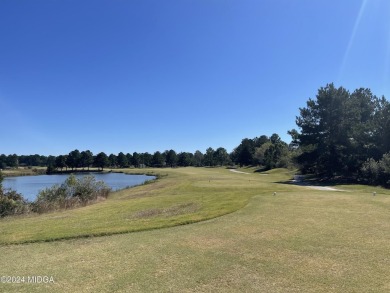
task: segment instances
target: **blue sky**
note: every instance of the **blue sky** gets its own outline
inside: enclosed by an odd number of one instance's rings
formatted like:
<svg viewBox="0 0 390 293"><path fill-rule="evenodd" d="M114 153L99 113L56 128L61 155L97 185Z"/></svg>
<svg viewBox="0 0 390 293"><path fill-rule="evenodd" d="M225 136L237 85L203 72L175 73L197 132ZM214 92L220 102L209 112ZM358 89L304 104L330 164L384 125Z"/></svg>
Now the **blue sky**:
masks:
<svg viewBox="0 0 390 293"><path fill-rule="evenodd" d="M171 149L178 151L205 151L207 147L225 147L229 152L240 143L241 139L277 133L289 143L288 129L296 128L295 118L309 97L314 98L319 88L331 82L351 90L362 87L370 88L376 95L390 98L390 0L337 1L333 0L236 0L170 0L164 1L84 0L1 0L0 5L0 90L1 136L0 153L57 155L66 154L75 149L111 153L153 152Z"/></svg>

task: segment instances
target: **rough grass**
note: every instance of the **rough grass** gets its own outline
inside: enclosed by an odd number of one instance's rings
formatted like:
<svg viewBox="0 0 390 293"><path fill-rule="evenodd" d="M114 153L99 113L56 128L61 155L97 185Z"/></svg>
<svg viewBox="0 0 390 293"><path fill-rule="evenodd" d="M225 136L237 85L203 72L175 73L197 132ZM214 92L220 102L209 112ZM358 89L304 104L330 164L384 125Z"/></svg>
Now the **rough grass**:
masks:
<svg viewBox="0 0 390 293"><path fill-rule="evenodd" d="M200 205L192 202L191 202L183 204L175 205L171 207L163 209L164 208L157 208L138 211L134 213L133 217L134 219L143 218L148 218L155 217L163 215L163 216L168 217L177 215L190 213L194 213L200 209Z"/></svg>
<svg viewBox="0 0 390 293"><path fill-rule="evenodd" d="M18 168L1 170L2 173L4 177L9 176L24 176L39 175L46 174L46 167L41 167L37 166L39 167L33 167L29 168L25 167L20 167Z"/></svg>
<svg viewBox="0 0 390 293"><path fill-rule="evenodd" d="M114 195L112 201L125 202L129 199L169 198L175 194L186 194L187 204L200 202L195 201L198 188L205 190L204 196L230 192L236 196L249 196L250 200L243 208L224 216L190 225L111 236L19 245L0 245L0 275L21 276L53 276L55 284L0 284L0 292L17 292L390 292L390 198L388 190L376 189L377 195L372 197L373 188L353 185L342 186L343 192L314 190L304 187L275 183L285 181L286 172L272 171L266 177L259 174L237 174L221 169L198 169L187 168L178 170L166 177L183 182L173 188L165 180ZM170 207L185 208L185 203L176 201L160 207L150 206L149 210L169 211ZM57 217L70 215L65 213L50 215ZM16 219L10 219L5 222L11 224ZM148 196L141 196L144 188ZM220 201L221 208L228 203ZM183 175L193 179L181 179ZM118 206L118 213L124 215Z"/></svg>

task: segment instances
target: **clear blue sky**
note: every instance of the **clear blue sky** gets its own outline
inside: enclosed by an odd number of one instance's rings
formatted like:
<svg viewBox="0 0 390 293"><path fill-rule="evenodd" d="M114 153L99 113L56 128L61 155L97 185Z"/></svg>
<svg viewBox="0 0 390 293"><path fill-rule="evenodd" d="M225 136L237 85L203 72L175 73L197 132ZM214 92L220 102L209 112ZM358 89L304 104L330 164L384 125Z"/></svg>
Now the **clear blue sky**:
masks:
<svg viewBox="0 0 390 293"><path fill-rule="evenodd" d="M0 7L0 153L57 155L66 154L75 149L110 153L163 151L171 148L177 151L205 151L207 147L225 147L229 152L240 143L241 139L276 133L289 143L288 129L296 128L295 118L310 96L314 98L319 87L331 82L351 90L362 87L369 87L376 95L390 97L390 1L386 0L262 0L171 0L139 1L111 0L0 0Z"/></svg>

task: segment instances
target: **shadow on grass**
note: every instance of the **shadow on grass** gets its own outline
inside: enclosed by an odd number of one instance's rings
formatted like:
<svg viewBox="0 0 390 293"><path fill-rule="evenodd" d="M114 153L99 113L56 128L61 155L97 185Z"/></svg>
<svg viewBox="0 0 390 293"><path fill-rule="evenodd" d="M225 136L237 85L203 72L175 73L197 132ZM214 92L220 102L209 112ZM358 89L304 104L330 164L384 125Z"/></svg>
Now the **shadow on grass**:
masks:
<svg viewBox="0 0 390 293"><path fill-rule="evenodd" d="M269 173L263 173L270 170L269 168L261 167L257 169L253 172L258 173L262 173L267 174Z"/></svg>

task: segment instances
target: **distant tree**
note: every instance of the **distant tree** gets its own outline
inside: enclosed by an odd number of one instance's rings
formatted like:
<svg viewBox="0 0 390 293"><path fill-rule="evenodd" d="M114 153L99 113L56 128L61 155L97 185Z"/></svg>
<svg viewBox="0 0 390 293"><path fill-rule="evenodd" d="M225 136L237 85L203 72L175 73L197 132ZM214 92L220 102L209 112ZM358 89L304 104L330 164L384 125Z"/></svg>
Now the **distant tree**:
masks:
<svg viewBox="0 0 390 293"><path fill-rule="evenodd" d="M141 163L141 159L139 154L136 152L134 152L132 156L132 165L135 165L133 166L137 168L139 167Z"/></svg>
<svg viewBox="0 0 390 293"><path fill-rule="evenodd" d="M0 169L4 169L7 165L7 157L3 154L1 154L0 157Z"/></svg>
<svg viewBox="0 0 390 293"><path fill-rule="evenodd" d="M47 158L45 156L41 156L37 154L34 155L30 157L31 159L31 165L29 166L44 166L46 162Z"/></svg>
<svg viewBox="0 0 390 293"><path fill-rule="evenodd" d="M152 163L153 155L147 152L140 154L140 159L141 163L145 166L149 166L148 167L152 166Z"/></svg>
<svg viewBox="0 0 390 293"><path fill-rule="evenodd" d="M255 145L253 140L252 139L244 138L241 143L234 151L235 164L236 163L237 163L241 166L254 164L253 156L255 152Z"/></svg>
<svg viewBox="0 0 390 293"><path fill-rule="evenodd" d="M210 147L206 149L206 153L204 155L203 161L205 166L215 166L214 153L215 152L213 148Z"/></svg>
<svg viewBox="0 0 390 293"><path fill-rule="evenodd" d="M298 149L299 145L299 133L296 129L292 129L292 130L287 131L287 135L288 134L291 136L292 140L289 146L289 147L291 150L295 150Z"/></svg>
<svg viewBox="0 0 390 293"><path fill-rule="evenodd" d="M204 156L198 149L194 154L194 166L200 167L203 166L204 162Z"/></svg>
<svg viewBox="0 0 390 293"><path fill-rule="evenodd" d="M109 162L108 157L104 152L100 152L94 159L94 166L97 167L102 170L109 165Z"/></svg>
<svg viewBox="0 0 390 293"><path fill-rule="evenodd" d="M55 172L55 166L51 164L50 163L47 167L46 172L46 174L51 174Z"/></svg>
<svg viewBox="0 0 390 293"><path fill-rule="evenodd" d="M67 157L66 155L60 155L56 157L55 162L55 168L63 170L63 168L67 168L67 163L66 165Z"/></svg>
<svg viewBox="0 0 390 293"><path fill-rule="evenodd" d="M27 155L29 156L22 155L18 157L19 163L20 165L31 166L40 166L45 165L46 158L37 154L33 155Z"/></svg>
<svg viewBox="0 0 390 293"><path fill-rule="evenodd" d="M230 164L231 164L231 160L225 148L221 147L219 147L214 153L213 155L215 164L220 166L224 166Z"/></svg>
<svg viewBox="0 0 390 293"><path fill-rule="evenodd" d="M15 168L19 166L19 163L18 156L15 154L11 155L8 155L7 158L6 164L10 167Z"/></svg>
<svg viewBox="0 0 390 293"><path fill-rule="evenodd" d="M80 167L84 167L83 168L87 167L88 169L88 171L91 165L92 165L94 160L93 155L94 154L90 151L88 150L86 151L82 151L80 155Z"/></svg>
<svg viewBox="0 0 390 293"><path fill-rule="evenodd" d="M43 166L47 166L51 163L49 161L50 157L54 157L52 156L47 156L41 155L40 158L40 165L38 166L45 167Z"/></svg>
<svg viewBox="0 0 390 293"><path fill-rule="evenodd" d="M272 146L272 142L271 141L267 141L269 142L264 143L259 147L255 149L254 160L255 158L256 163L260 165L265 166L267 165L266 155L266 151Z"/></svg>
<svg viewBox="0 0 390 293"><path fill-rule="evenodd" d="M390 102L383 97L381 99L377 99L375 106L375 110L373 116L373 121L374 127L365 132L369 135L373 134L373 141L368 141L378 147L374 150L376 151L372 157L376 158L385 154L386 153L390 152Z"/></svg>
<svg viewBox="0 0 390 293"><path fill-rule="evenodd" d="M19 166L31 166L30 163L30 156L21 155L19 156L18 157Z"/></svg>
<svg viewBox="0 0 390 293"><path fill-rule="evenodd" d="M55 163L56 157L54 156L49 155L47 158L46 162L46 166L49 166L50 165L54 167L55 169Z"/></svg>
<svg viewBox="0 0 390 293"><path fill-rule="evenodd" d="M171 149L171 150L165 152L166 160L166 164L171 167L175 167L176 166L178 161L178 157L175 151Z"/></svg>
<svg viewBox="0 0 390 293"><path fill-rule="evenodd" d="M162 152L156 151L153 155L151 165L154 167L161 167L165 165L165 161L164 156L160 153Z"/></svg>
<svg viewBox="0 0 390 293"><path fill-rule="evenodd" d="M117 165L117 159L116 155L112 154L110 154L108 158L109 165L111 168L115 168Z"/></svg>
<svg viewBox="0 0 390 293"><path fill-rule="evenodd" d="M129 153L127 153L126 156L129 167L130 166L134 163L132 163L133 161L133 156Z"/></svg>
<svg viewBox="0 0 390 293"><path fill-rule="evenodd" d="M117 162L119 166L119 167L123 168L128 167L128 160L126 155L122 152L120 152L117 156Z"/></svg>
<svg viewBox="0 0 390 293"><path fill-rule="evenodd" d="M178 154L178 166L185 167L193 165L193 154L188 152L182 152Z"/></svg>
<svg viewBox="0 0 390 293"><path fill-rule="evenodd" d="M268 169L285 167L285 168L290 166L291 162L290 154L289 152L288 145L285 143L281 141L274 143L265 151L265 167Z"/></svg>
<svg viewBox="0 0 390 293"><path fill-rule="evenodd" d="M281 142L281 139L279 135L275 133L271 135L270 140L272 144L277 144Z"/></svg>
<svg viewBox="0 0 390 293"><path fill-rule="evenodd" d="M254 146L255 148L259 147L265 143L269 142L270 140L271 139L267 137L269 136L263 135L259 136L261 137L257 137L253 139Z"/></svg>
<svg viewBox="0 0 390 293"><path fill-rule="evenodd" d="M260 147L255 148L254 161L258 164L265 167L266 169L270 169L278 167L289 167L291 164L291 156L290 152L289 147L286 143L282 141L278 134L273 133L267 142L263 143Z"/></svg>
<svg viewBox="0 0 390 293"><path fill-rule="evenodd" d="M70 152L67 157L66 161L66 165L72 169L73 170L78 167L79 167L80 163L81 155L79 151L80 150L75 149L75 150Z"/></svg>

